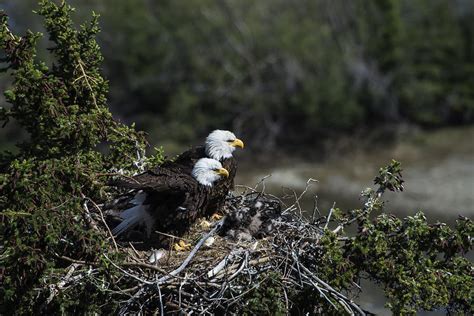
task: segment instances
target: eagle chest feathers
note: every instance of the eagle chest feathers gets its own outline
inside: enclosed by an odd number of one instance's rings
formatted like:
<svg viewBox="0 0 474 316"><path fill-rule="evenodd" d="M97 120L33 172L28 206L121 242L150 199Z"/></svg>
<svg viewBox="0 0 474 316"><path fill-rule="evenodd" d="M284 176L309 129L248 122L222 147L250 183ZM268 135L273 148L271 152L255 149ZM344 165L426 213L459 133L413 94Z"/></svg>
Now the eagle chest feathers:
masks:
<svg viewBox="0 0 474 316"><path fill-rule="evenodd" d="M221 159L222 167L229 172L229 176L216 182L212 190L209 191L210 197L208 203L203 211L203 216L209 216L218 211L224 206L226 197L230 191L234 189L234 180L237 170L237 160L233 157ZM200 146L191 149L178 156L174 161L174 163L182 168L183 172L190 173L193 167L198 160L206 156L205 148Z"/></svg>
<svg viewBox="0 0 474 316"><path fill-rule="evenodd" d="M210 194L210 199L209 204L206 211L206 217L217 211L221 210L225 203L225 199L230 191L234 189L234 179L236 174L237 166L236 160L233 158L227 158L222 161L222 165L229 173L229 177L222 179L216 183L214 190Z"/></svg>

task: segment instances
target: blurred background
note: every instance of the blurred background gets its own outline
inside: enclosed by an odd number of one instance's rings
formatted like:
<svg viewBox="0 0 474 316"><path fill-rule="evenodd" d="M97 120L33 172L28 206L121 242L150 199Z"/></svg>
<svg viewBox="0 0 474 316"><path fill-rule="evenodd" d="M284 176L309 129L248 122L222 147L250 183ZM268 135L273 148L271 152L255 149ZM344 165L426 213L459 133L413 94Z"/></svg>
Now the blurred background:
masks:
<svg viewBox="0 0 474 316"><path fill-rule="evenodd" d="M118 0L68 0L76 9L75 20L80 23L90 18L91 11L99 12L102 30L98 39L104 55L103 72L110 81L110 107L116 117L145 131L152 146L163 146L167 155L172 156L193 144L200 144L209 131L218 128L231 130L246 142L246 148L238 157L242 161L239 182L251 185L267 174L274 175L266 181L271 185L301 188L309 177L319 179L317 190L346 201L350 207L362 187L369 185L378 168L393 158L401 160L406 169L407 193L393 205L397 211L412 212L412 208L429 209L441 215L448 215L447 210L474 211L474 0L378 0L374 1L312 0L200 0L188 1ZM37 8L37 0L0 0L0 8L8 11L12 30L22 34L28 29L42 32L42 20L32 12ZM14 150L14 144L26 136L11 121L0 133L0 148ZM46 50L49 44L46 39L40 43L38 57L52 62ZM3 91L9 84L9 76L0 76L0 87ZM7 106L2 98L0 105Z"/></svg>
<svg viewBox="0 0 474 316"><path fill-rule="evenodd" d="M251 186L267 174L273 174L267 181L271 190L278 191L283 185L301 190L310 176L320 181L314 188L326 209L336 199L342 208L359 206L358 191L369 185L378 168L393 158L400 160L406 169L407 193L391 198L394 211L409 214L418 208L454 220L454 212L474 214L474 0L378 0L374 1L312 0L199 0L188 1L118 0L68 0L76 9L75 20L80 23L90 18L91 11L99 12L102 30L98 39L104 55L103 72L110 81L110 107L116 117L145 131L152 146L163 146L167 155L172 156L193 144L200 144L208 133L215 128L230 129L246 142L246 149L238 154L241 165L238 182ZM0 0L0 7L10 15L11 29L22 34L28 29L42 32L42 19L33 13L37 6L37 0ZM0 132L1 149L14 150L14 144L27 136L11 121ZM47 52L48 42L45 38L40 44L37 57L53 63ZM9 76L0 76L0 87L3 91L10 83ZM7 106L2 96L0 106Z"/></svg>
<svg viewBox="0 0 474 316"><path fill-rule="evenodd" d="M472 217L474 212L474 1L470 0L260 0L192 0L187 1L119 0L68 0L76 9L76 22L83 22L94 11L100 14L102 31L98 39L104 55L103 72L110 81L110 107L116 117L145 131L152 146L163 146L167 155L172 156L193 144L200 144L210 131L217 128L233 130L246 143L246 149L237 154L241 163L237 183L251 186L270 173L266 189L278 194L284 186L302 191L309 177L320 180L312 189L306 202L309 206L317 194L320 211L325 214L333 203L342 208L359 207L358 193L365 187L369 186L378 169L394 158L400 160L405 169L406 193L388 196L388 210L401 215L409 215L419 210L425 211L431 221L442 220L452 224L459 214ZM9 13L11 27L15 32L42 31L41 19L31 12L36 8L37 0L0 0L0 7ZM14 144L27 136L11 121L0 132L0 149L14 150ZM47 54L48 41L43 40L37 57L52 62ZM9 84L9 76L0 76L0 87L3 91ZM0 106L6 106L4 99L0 96Z"/></svg>

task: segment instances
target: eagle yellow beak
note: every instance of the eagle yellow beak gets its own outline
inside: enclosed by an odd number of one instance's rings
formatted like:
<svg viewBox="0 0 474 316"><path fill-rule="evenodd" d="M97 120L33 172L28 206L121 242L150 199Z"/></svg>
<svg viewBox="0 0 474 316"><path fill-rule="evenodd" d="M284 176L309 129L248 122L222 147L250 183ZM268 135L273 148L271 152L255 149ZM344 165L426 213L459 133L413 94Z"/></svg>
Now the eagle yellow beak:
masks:
<svg viewBox="0 0 474 316"><path fill-rule="evenodd" d="M230 145L234 147L239 147L243 149L244 148L244 144L242 140L238 139L233 140L235 141L230 142Z"/></svg>
<svg viewBox="0 0 474 316"><path fill-rule="evenodd" d="M225 169L223 168L219 168L221 169L217 169L216 172L218 174L222 176L227 177L229 176L229 172Z"/></svg>

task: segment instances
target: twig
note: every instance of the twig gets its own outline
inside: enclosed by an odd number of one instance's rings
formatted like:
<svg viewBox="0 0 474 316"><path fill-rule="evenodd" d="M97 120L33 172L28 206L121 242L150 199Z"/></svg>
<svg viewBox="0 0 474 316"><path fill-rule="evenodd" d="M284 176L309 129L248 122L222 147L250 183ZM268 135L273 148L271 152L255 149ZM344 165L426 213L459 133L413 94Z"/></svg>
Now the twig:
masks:
<svg viewBox="0 0 474 316"><path fill-rule="evenodd" d="M94 92L91 85L89 81L89 78L91 81L95 81L94 78L91 77L87 75L83 66L83 61L79 58L77 62L78 62L78 65L82 74L83 75L79 77L74 80L74 82L79 80L83 77L90 92L92 97L93 103L97 109L99 109Z"/></svg>
<svg viewBox="0 0 474 316"><path fill-rule="evenodd" d="M104 257L115 267L123 273L128 276L131 277L144 284L152 285L154 282L146 280L143 279L126 271L116 264L111 260L110 260L106 254L103 254Z"/></svg>
<svg viewBox="0 0 474 316"><path fill-rule="evenodd" d="M128 243L129 245L132 249L137 257L141 256L139 254L131 242Z"/></svg>
<svg viewBox="0 0 474 316"><path fill-rule="evenodd" d="M318 207L318 197L316 194L314 197L314 205L312 213L311 222L314 223L315 223L316 217L316 212L321 218L321 214Z"/></svg>
<svg viewBox="0 0 474 316"><path fill-rule="evenodd" d="M316 281L322 285L333 294L345 301L345 302L353 308L361 315L366 315L366 313L356 304L345 296L339 292L337 291L328 284L322 280L313 273L303 265L301 263L301 268L306 272Z"/></svg>
<svg viewBox="0 0 474 316"><path fill-rule="evenodd" d="M171 272L167 275L160 278L157 282L161 283L160 284L165 282L170 279L170 278L175 276L185 269L200 248L208 238L214 234L217 230L221 228L224 222L225 218L225 217L218 222L217 222L213 229L206 234L196 245L185 260L184 261L178 268Z"/></svg>
<svg viewBox="0 0 474 316"><path fill-rule="evenodd" d="M117 176L125 178L134 182L138 184L140 183L139 181L134 178L130 176L128 176L118 172L114 172L110 173L98 173L94 175L99 176Z"/></svg>
<svg viewBox="0 0 474 316"><path fill-rule="evenodd" d="M55 254L57 258L68 261L72 263L80 264L85 265L98 266L98 263L92 262L88 262L80 260L70 258L66 256L62 255Z"/></svg>
<svg viewBox="0 0 474 316"><path fill-rule="evenodd" d="M179 310L181 310L182 300L182 289L185 283L186 283L187 275L186 273L185 276L183 280L180 284L178 293L179 301Z"/></svg>
<svg viewBox="0 0 474 316"><path fill-rule="evenodd" d="M50 290L50 295L46 300L45 304L48 305L58 293L58 292L64 288L66 284L70 282L72 274L73 274L76 269L79 265L80 264L74 263L67 269L67 272L65 276L61 279L61 281L56 284L52 284L49 286ZM82 276L78 276L74 279L78 279L84 277Z"/></svg>
<svg viewBox="0 0 474 316"><path fill-rule="evenodd" d="M95 220L93 219L89 209L87 205L87 201L85 198L82 205L85 211L85 219L89 227L98 231L99 229L97 224Z"/></svg>
<svg viewBox="0 0 474 316"><path fill-rule="evenodd" d="M155 283L158 291L160 306L160 315L164 315L164 309L162 300L162 296L160 286L158 282Z"/></svg>
<svg viewBox="0 0 474 316"><path fill-rule="evenodd" d="M262 189L260 193L265 193L265 188L266 188L265 184L265 180L273 175L270 174L263 177L263 178L259 180L253 189L255 192L259 186L262 185Z"/></svg>
<svg viewBox="0 0 474 316"><path fill-rule="evenodd" d="M328 226L333 212L334 212L334 208L336 204L334 201L332 208L331 206L331 208L327 218L326 223L324 227L324 230L326 230Z"/></svg>
<svg viewBox="0 0 474 316"><path fill-rule="evenodd" d="M224 257L214 268L207 272L207 277L210 278L214 277L215 276L223 269L224 269L228 262L229 262L233 259L236 254L235 251L232 251L232 252Z"/></svg>
<svg viewBox="0 0 474 316"><path fill-rule="evenodd" d="M142 262L125 262L121 264L121 265L125 267L138 267L153 270L162 273L162 274L166 274L166 271L154 265L147 264Z"/></svg>
<svg viewBox="0 0 474 316"><path fill-rule="evenodd" d="M155 230L154 232L164 236L169 237L171 238L181 240L179 239L186 241L191 241L188 239L186 239L182 237L179 237L175 235L169 234Z"/></svg>
<svg viewBox="0 0 474 316"><path fill-rule="evenodd" d="M106 222L102 211L100 207L91 199L87 197L85 197L86 199L90 201L99 212L101 217L101 219L108 232L113 243L116 251L118 251L118 247L114 237L109 227Z"/></svg>

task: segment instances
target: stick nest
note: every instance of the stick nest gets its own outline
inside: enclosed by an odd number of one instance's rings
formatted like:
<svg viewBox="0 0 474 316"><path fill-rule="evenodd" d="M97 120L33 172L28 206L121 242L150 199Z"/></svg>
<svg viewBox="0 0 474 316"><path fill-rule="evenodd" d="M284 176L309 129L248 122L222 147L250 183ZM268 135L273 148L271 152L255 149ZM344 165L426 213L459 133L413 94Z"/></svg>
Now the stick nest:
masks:
<svg viewBox="0 0 474 316"><path fill-rule="evenodd" d="M363 310L349 298L318 277L318 268L312 263L315 256L319 256L322 250L319 242L327 227L328 218L320 216L316 206L311 212L302 210L299 202L308 189L299 195L294 194L293 202L289 206L278 198L255 189L246 187L242 195L227 198L223 218L206 227L199 221L181 239L192 245L187 251L174 251L171 246L167 249L155 249L139 250L130 242L113 241L115 249L124 254L125 260L121 263L104 255L111 265L120 274L115 286L121 290L114 289L123 299L120 304L120 314L140 312L158 312L162 314L190 314L241 313L252 309L252 299L257 299L257 306L262 307L265 299L269 299L269 306L263 307L268 311L279 306L282 311L290 311L293 307L291 295L305 289L310 289L322 301L338 310L353 314L364 314ZM100 210L100 205L95 205L95 210ZM177 242L178 238L170 240ZM317 308L312 311L318 312Z"/></svg>

